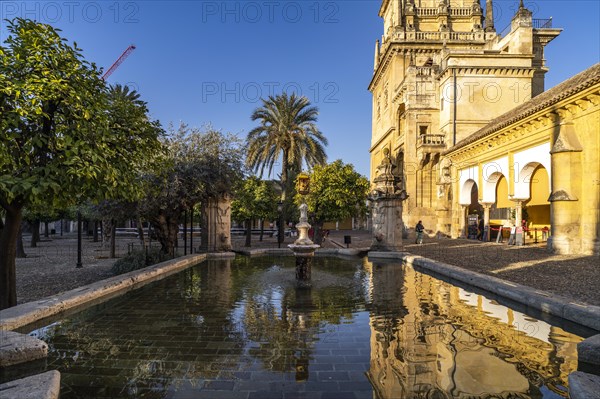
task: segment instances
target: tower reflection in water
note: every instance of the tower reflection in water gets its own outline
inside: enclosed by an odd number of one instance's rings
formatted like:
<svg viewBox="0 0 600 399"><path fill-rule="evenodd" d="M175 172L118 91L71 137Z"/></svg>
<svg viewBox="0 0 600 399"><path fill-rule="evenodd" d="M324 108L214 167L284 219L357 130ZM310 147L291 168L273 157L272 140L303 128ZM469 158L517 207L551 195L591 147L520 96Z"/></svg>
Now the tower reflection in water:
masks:
<svg viewBox="0 0 600 399"><path fill-rule="evenodd" d="M493 301L417 272L413 268L399 265L367 263L373 277L370 285L372 302L371 323L371 361L368 377L380 398L538 398L544 396L567 396L565 385L568 374L577 368L576 345L582 338L500 305ZM397 294L393 287L405 287Z"/></svg>

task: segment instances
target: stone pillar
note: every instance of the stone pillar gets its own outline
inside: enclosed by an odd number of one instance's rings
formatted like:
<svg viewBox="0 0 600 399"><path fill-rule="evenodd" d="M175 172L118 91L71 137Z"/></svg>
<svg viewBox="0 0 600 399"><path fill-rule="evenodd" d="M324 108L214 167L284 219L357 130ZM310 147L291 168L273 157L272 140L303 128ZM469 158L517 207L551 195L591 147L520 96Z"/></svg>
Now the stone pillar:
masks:
<svg viewBox="0 0 600 399"><path fill-rule="evenodd" d="M522 228L523 224L522 223L522 203L528 199L526 198L514 198L510 199L515 203L515 245L520 246L524 245L525 241L525 236L526 232Z"/></svg>
<svg viewBox="0 0 600 399"><path fill-rule="evenodd" d="M481 202L482 207L483 205L484 211L484 234L482 240L485 242L490 241L491 232L490 227L490 209L493 204L492 202Z"/></svg>
<svg viewBox="0 0 600 399"><path fill-rule="evenodd" d="M220 252L229 251L232 249L231 242L231 214L230 199L227 195L223 195L216 198L210 198L207 202L206 212L207 216L207 235L208 252Z"/></svg>
<svg viewBox="0 0 600 399"><path fill-rule="evenodd" d="M516 202L515 203L515 226L521 226L522 222L522 199L513 198L512 201Z"/></svg>
<svg viewBox="0 0 600 399"><path fill-rule="evenodd" d="M296 282L298 288L309 288L312 286L311 279L311 273L312 265L314 254L314 250L302 253L295 253L296 259Z"/></svg>
<svg viewBox="0 0 600 399"><path fill-rule="evenodd" d="M402 251L402 234L403 230L402 211L402 200L399 198L380 198L374 201L373 216L373 239L371 249L377 251Z"/></svg>
<svg viewBox="0 0 600 399"><path fill-rule="evenodd" d="M582 210L580 200L582 189L582 147L578 139L572 123L563 121L558 127L558 134L553 145L551 152L551 194L549 198L551 205L551 234L547 242L547 247L550 251L561 254L572 254L581 252Z"/></svg>
<svg viewBox="0 0 600 399"><path fill-rule="evenodd" d="M402 187L402 183L400 179L394 172L395 164L389 153L389 148L383 148L384 158L381 163L377 168L378 176L374 179L375 187L369 199L373 205L373 239L371 249L375 251L402 251L402 239L404 225L402 217L402 202L409 198L406 192Z"/></svg>
<svg viewBox="0 0 600 399"><path fill-rule="evenodd" d="M467 236L466 227L466 217L465 212L469 205L470 204L459 204L460 206L460 210L459 223L460 229L459 238L466 238Z"/></svg>

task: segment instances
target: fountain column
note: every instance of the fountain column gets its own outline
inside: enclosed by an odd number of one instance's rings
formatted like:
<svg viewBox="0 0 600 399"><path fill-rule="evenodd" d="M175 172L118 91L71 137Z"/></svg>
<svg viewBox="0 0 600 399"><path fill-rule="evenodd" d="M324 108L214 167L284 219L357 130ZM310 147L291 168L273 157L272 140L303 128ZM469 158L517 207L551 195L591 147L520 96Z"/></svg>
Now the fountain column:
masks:
<svg viewBox="0 0 600 399"><path fill-rule="evenodd" d="M287 246L294 252L296 259L296 279L298 288L311 288L311 272L314 254L315 250L321 246L313 243L308 236L308 232L311 226L308 222L308 207L306 203L302 203L299 208L300 212L300 220L296 227L299 232L299 237L294 243ZM305 195L309 193L309 179L308 175L301 173L298 177L298 185L297 190L301 195Z"/></svg>

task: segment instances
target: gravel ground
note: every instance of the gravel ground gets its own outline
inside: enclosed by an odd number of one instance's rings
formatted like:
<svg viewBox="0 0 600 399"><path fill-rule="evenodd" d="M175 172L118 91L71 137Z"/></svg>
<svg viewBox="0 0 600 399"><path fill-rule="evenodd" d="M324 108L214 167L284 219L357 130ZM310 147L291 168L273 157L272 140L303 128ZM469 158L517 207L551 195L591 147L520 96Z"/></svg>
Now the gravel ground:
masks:
<svg viewBox="0 0 600 399"><path fill-rule="evenodd" d="M425 238L423 245L412 244L415 240L409 237L404 247L405 251L493 276L571 298L578 301L600 306L600 256L574 256L554 255L547 253L543 244L532 244L521 247L509 246L505 244L483 243L478 241ZM27 258L17 260L17 287L18 303L33 301L112 276L111 267L115 259L108 259L108 250L86 238L83 242L82 268L76 268L77 256L77 243L74 236L55 236L44 240L35 248L28 248L28 237L25 241ZM332 231L323 247L335 247L344 242L344 235L352 235L352 247L369 247L372 235L365 231ZM117 257L125 255L129 244L140 245L136 239L117 237ZM252 247L277 247L276 238L265 236L261 243L257 236L253 236ZM244 237L234 236L232 240L234 248L241 248L244 244ZM286 237L284 248L296 238ZM181 255L184 249L178 248Z"/></svg>

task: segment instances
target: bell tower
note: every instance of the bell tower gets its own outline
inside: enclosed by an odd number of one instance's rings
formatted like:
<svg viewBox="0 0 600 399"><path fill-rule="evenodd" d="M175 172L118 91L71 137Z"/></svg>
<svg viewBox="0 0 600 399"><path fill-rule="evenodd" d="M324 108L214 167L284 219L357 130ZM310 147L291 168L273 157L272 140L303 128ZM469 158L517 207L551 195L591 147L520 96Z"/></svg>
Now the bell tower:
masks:
<svg viewBox="0 0 600 399"><path fill-rule="evenodd" d="M487 124L491 120L524 102L543 91L544 76L547 70L542 49L562 30L552 28L551 20L533 19L531 12L521 5L512 20L510 31L501 35L496 32L492 0L485 0L485 11L479 0L383 0L379 11L384 27L383 35L375 42L374 71L369 87L373 97L371 156L371 182L377 178L377 166L381 164L385 147L401 164L395 168L409 196L404 206L405 222L411 225L420 220L431 229L444 219L443 214L449 194L440 182L440 162L443 151Z"/></svg>

